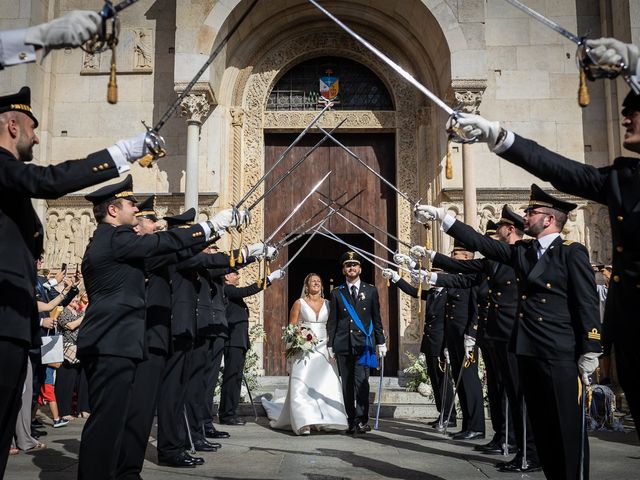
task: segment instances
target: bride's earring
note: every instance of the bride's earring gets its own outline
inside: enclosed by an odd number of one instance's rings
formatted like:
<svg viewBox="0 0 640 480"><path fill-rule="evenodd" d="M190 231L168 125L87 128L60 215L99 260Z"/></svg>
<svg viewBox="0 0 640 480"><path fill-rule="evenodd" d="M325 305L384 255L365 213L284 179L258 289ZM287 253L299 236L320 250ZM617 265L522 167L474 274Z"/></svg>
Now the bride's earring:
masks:
<svg viewBox="0 0 640 480"><path fill-rule="evenodd" d="M306 287L305 286L304 291L305 296L309 295L308 294L308 288Z"/></svg>

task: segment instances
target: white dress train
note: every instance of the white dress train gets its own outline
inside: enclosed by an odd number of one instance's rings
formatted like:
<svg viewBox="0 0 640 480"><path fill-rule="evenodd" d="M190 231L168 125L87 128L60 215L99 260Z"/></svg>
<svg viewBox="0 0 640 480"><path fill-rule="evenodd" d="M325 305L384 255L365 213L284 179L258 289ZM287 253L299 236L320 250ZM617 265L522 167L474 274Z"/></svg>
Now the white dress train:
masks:
<svg viewBox="0 0 640 480"><path fill-rule="evenodd" d="M330 431L335 430L340 431L348 428L341 386L336 364L329 361L326 324L328 317L328 301L325 301L318 315L302 297L301 300L299 323L311 329L318 336L318 344L307 354L294 357L292 364L286 397L275 398L270 401L263 398L262 403L267 413L272 428L292 431L299 435L302 428L306 426L312 426L322 430Z"/></svg>

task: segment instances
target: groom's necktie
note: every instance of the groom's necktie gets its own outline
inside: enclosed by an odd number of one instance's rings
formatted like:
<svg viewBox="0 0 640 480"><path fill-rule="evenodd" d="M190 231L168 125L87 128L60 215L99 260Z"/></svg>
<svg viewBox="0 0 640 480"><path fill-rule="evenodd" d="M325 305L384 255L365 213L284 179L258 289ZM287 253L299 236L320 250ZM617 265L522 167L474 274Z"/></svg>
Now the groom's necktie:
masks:
<svg viewBox="0 0 640 480"><path fill-rule="evenodd" d="M356 303L357 295L357 290L355 285L352 285L351 288L351 296L354 304Z"/></svg>

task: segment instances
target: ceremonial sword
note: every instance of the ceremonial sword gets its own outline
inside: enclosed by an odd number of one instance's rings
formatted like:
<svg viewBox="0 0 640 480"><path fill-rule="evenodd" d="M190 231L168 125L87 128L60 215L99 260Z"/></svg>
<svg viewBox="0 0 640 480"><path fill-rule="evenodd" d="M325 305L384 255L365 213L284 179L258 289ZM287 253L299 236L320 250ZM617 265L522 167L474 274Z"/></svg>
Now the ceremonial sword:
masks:
<svg viewBox="0 0 640 480"><path fill-rule="evenodd" d="M394 256L396 252L388 248L388 247L378 240L372 235L367 232L358 225L336 210L322 200L320 202L329 207L331 211L335 213L342 218L351 225L357 229L362 233L368 238L372 240L386 250Z"/></svg>
<svg viewBox="0 0 640 480"><path fill-rule="evenodd" d="M143 120L143 124L147 129L147 134L145 140L145 144L150 153L141 158L138 162L142 167L150 167L153 161L166 156L165 144L164 139L159 134L160 131L195 85L200 78L222 50L232 36L255 6L258 0L253 0L249 7L228 32L211 54L204 64L178 97L169 107L156 124L151 129ZM129 2L133 2L138 0L124 0Z"/></svg>
<svg viewBox="0 0 640 480"><path fill-rule="evenodd" d="M279 269L284 270L291 264L304 249L311 241L323 226L325 222L327 222L334 213L332 212L328 215L327 215L313 231L313 233L309 237L303 244L296 252L283 266L279 267Z"/></svg>
<svg viewBox="0 0 640 480"><path fill-rule="evenodd" d="M570 32L555 22L529 7L518 0L505 0L510 4L571 41L577 45L576 59L579 67L581 76L579 94L579 103L582 108L589 104L589 100L584 81L584 76L593 81L600 78L607 78L611 79L615 78L627 69L627 65L621 61L616 66L609 66L601 65L591 56L591 49L587 44L587 36L580 37ZM636 95L640 94L640 89L632 82L630 74L624 74L623 78L632 89Z"/></svg>
<svg viewBox="0 0 640 480"><path fill-rule="evenodd" d="M382 393L384 378L384 360L385 356L382 354L380 358L381 362L379 384L378 395L378 399L376 411L376 415L373 429L378 430L379 422L379 418L381 405Z"/></svg>
<svg viewBox="0 0 640 480"><path fill-rule="evenodd" d="M452 127L448 131L450 138L454 141L460 143L471 143L476 141L476 137L469 136L464 132L454 127L456 123L459 112L453 109L405 70L378 49L324 8L318 4L316 0L307 0L314 6L355 39L394 70L401 76L415 87L439 107L447 113L452 121L449 122Z"/></svg>
<svg viewBox="0 0 640 480"><path fill-rule="evenodd" d="M445 356L444 364L443 375L441 390L441 411L438 422L439 428L440 430L444 429L443 424L446 405L447 391L448 378L450 370L450 363Z"/></svg>
<svg viewBox="0 0 640 480"><path fill-rule="evenodd" d="M256 207L258 203L268 196L282 181L293 173L318 147L328 139L326 135L310 149L293 165L272 185L245 210L251 211ZM276 162L269 170L250 190L235 206L237 210L257 188L268 175L273 171L275 166L282 161L290 150L302 137L300 135L283 153ZM329 132L332 133L340 127L346 120L345 118ZM311 127L315 121L315 119L305 130L305 131Z"/></svg>
<svg viewBox="0 0 640 480"><path fill-rule="evenodd" d="M346 207L346 202L344 205L336 201L338 200L332 200L327 196L319 192L319 195L323 197L327 200L339 207L338 210L342 209L361 221L365 222L366 224L400 244L405 246L409 248L413 247L408 243L403 241L397 237L377 226L372 223L352 210Z"/></svg>

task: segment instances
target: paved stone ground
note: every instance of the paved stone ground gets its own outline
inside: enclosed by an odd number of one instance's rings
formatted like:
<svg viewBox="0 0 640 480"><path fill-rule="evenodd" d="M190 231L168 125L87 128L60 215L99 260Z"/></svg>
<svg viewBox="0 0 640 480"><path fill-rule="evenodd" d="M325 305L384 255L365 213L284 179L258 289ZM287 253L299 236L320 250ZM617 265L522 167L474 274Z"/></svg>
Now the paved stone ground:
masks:
<svg viewBox="0 0 640 480"><path fill-rule="evenodd" d="M524 475L499 473L492 465L503 457L481 455L471 449L473 445L488 441L456 442L445 439L427 426L425 421L415 420L389 419L380 421L380 430L356 437L338 434L315 433L308 437L299 437L287 432L274 431L269 428L266 419L260 418L258 423L251 422L242 427L226 427L232 438L221 441L225 446L216 453L205 453L206 464L195 469L174 469L158 466L153 437L147 452L147 457L142 475L145 480L191 480L208 478L223 479L304 479L312 480L365 479L480 479L495 478L510 480L518 478L543 479L543 473ZM50 447L45 450L10 457L5 479L71 480L76 478L77 456L83 420L75 420L66 427L57 429L47 428L48 436L40 438ZM591 455L591 478L595 480L620 480L640 478L640 451L635 433L618 433L602 432L590 435Z"/></svg>

